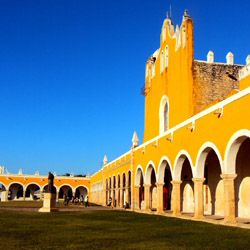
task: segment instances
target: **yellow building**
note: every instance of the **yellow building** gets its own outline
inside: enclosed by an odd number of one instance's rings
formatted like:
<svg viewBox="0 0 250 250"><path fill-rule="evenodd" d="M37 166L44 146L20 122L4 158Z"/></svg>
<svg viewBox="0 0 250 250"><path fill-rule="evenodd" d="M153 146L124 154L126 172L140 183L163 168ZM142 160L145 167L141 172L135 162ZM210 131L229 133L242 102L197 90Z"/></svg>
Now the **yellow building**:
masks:
<svg viewBox="0 0 250 250"><path fill-rule="evenodd" d="M90 193L91 201L98 204L107 205L112 199L112 205L118 207L129 206L132 210L166 212L178 216L182 213L189 213L196 218L202 218L206 215L214 215L223 217L225 222L235 222L237 217L250 218L250 197L248 193L250 186L250 113L249 105L250 101L250 56L247 57L247 65L234 65L234 56L231 52L227 54L225 63L214 62L214 54L211 50L207 56L207 61L194 60L193 23L186 10L180 27L175 27L170 19L165 19L161 31L160 48L151 55L146 64L146 78L143 92L145 96L145 128L143 141L140 146L136 132L133 137L131 150L109 163L105 155L102 169L92 176L90 182Z"/></svg>

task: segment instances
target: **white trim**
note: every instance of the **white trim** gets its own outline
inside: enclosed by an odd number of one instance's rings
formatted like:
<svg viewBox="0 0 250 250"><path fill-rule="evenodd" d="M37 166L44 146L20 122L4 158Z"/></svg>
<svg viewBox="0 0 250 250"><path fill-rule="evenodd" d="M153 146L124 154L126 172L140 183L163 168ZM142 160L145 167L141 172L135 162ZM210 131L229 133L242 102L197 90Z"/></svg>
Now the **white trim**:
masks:
<svg viewBox="0 0 250 250"><path fill-rule="evenodd" d="M145 184L151 184L151 179L152 169L151 172L149 168L152 167L153 170L154 168L156 180L156 184L158 182L158 178L156 169L155 165L152 160L148 162L145 173Z"/></svg>
<svg viewBox="0 0 250 250"><path fill-rule="evenodd" d="M158 177L158 179L157 177L159 183L164 183L164 177L165 169L168 164L168 167L169 166L171 174L171 178L173 179L173 171L169 158L167 156L163 156L160 160L159 162L158 169L158 174L157 172ZM165 165L163 168L163 163L164 161L168 163L167 164L166 166ZM163 170L163 175L162 172L162 168Z"/></svg>
<svg viewBox="0 0 250 250"><path fill-rule="evenodd" d="M207 157L207 156L212 149L215 153L219 161L220 165L221 172L223 175L224 171L224 166L220 151L219 151L217 147L213 142L207 141L201 146L199 150L196 158L196 162L194 174L194 178L204 178L204 174L205 164Z"/></svg>
<svg viewBox="0 0 250 250"><path fill-rule="evenodd" d="M188 159L191 167L192 176L194 176L194 171L192 159L189 153L185 150L181 150L177 155L175 159L174 167L173 172L173 179L177 181L180 181L181 179L181 174L183 166L183 164L186 158Z"/></svg>
<svg viewBox="0 0 250 250"><path fill-rule="evenodd" d="M236 160L237 154L241 145L245 139L250 138L250 130L246 129L243 129L238 131L230 138L225 151L224 159L225 169L225 173L230 174L236 174Z"/></svg>

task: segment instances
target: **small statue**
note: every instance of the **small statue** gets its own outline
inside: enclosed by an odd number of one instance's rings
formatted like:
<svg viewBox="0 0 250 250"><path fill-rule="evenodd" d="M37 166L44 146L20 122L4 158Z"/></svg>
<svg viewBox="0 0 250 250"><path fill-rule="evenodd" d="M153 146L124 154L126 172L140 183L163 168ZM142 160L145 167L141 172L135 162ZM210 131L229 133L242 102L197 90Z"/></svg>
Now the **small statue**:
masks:
<svg viewBox="0 0 250 250"><path fill-rule="evenodd" d="M56 193L56 188L54 186L54 176L50 171L48 174L48 193Z"/></svg>

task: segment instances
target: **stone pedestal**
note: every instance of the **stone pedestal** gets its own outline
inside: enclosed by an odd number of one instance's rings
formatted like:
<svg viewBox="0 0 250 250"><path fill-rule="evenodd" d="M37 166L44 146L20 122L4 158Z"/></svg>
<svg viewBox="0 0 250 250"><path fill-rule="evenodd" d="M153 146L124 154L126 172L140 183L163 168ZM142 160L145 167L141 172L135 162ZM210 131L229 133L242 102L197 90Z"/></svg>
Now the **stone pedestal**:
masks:
<svg viewBox="0 0 250 250"><path fill-rule="evenodd" d="M229 223L236 223L235 206L235 198L234 179L238 176L235 174L225 174L221 175L221 176L223 180L224 188L224 211L224 222Z"/></svg>
<svg viewBox="0 0 250 250"><path fill-rule="evenodd" d="M157 212L159 213L163 213L163 185L165 184L161 183L158 183L157 186Z"/></svg>
<svg viewBox="0 0 250 250"><path fill-rule="evenodd" d="M43 206L43 207L39 209L39 212L54 212L58 210L56 207L56 194L48 193L44 193Z"/></svg>
<svg viewBox="0 0 250 250"><path fill-rule="evenodd" d="M202 219L204 216L204 207L203 198L204 200L203 191L203 182L206 180L203 178L193 178L194 186L194 196L195 208L194 217L197 219Z"/></svg>
<svg viewBox="0 0 250 250"><path fill-rule="evenodd" d="M172 206L173 215L175 216L179 216L181 212L180 199L180 186L182 182L180 181L173 181L171 182L173 187L172 191L171 208Z"/></svg>

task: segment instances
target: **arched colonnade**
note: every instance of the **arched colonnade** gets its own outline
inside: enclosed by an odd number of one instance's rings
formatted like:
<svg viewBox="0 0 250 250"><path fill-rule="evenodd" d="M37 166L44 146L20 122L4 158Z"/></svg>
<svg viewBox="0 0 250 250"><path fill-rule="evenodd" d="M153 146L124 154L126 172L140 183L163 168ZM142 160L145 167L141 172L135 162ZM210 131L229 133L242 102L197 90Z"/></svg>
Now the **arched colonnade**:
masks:
<svg viewBox="0 0 250 250"><path fill-rule="evenodd" d="M14 182L12 183L11 183L7 186L2 183L0 183L0 199L1 201L16 200L37 200L42 199L42 193L47 191L48 185L40 186L39 184L35 183L30 183L26 185L23 184L19 182ZM71 199L73 197L81 199L79 198L82 196L84 200L84 198L89 192L88 188L83 185L80 185L76 187L72 187L70 184L64 184L60 186L55 186L57 200L62 199L63 199L65 195Z"/></svg>
<svg viewBox="0 0 250 250"><path fill-rule="evenodd" d="M250 198L248 191L250 188L250 134L249 130L241 130L234 134L230 139L227 144L223 159L216 145L211 142L207 142L202 145L197 153L195 161L193 162L188 152L184 150L180 151L176 157L172 166L167 156L162 157L158 166L155 166L154 162L150 161L144 169L140 166L137 167L134 178L135 184L134 203L135 209L148 210L155 210L159 212L170 211L175 215L186 214L184 213L192 214L196 218L201 218L207 215L224 217L225 221L230 222L234 222L236 217L246 218L250 218Z"/></svg>
<svg viewBox="0 0 250 250"><path fill-rule="evenodd" d="M117 176L113 176L106 179L106 188L105 192L106 196L106 205L110 205L114 207L126 208L130 208L132 203L131 193L132 187L131 183L132 185L131 178L132 178L131 171L129 171L126 173L118 174Z"/></svg>

